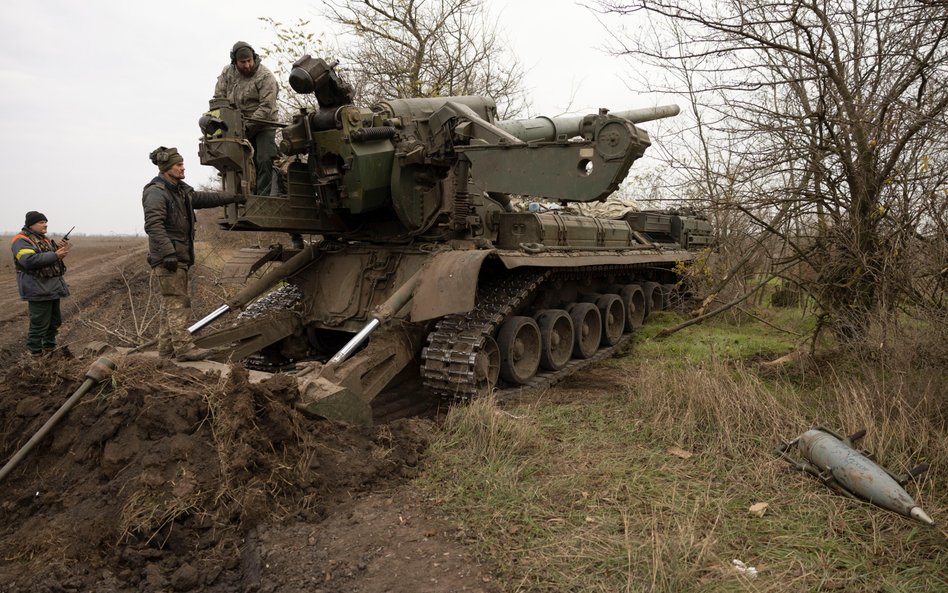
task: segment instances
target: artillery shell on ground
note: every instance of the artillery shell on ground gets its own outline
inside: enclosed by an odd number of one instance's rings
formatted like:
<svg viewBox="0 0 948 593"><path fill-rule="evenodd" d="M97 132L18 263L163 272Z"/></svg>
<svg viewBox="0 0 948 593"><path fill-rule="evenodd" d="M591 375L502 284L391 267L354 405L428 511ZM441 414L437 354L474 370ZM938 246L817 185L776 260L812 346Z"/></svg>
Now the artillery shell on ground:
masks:
<svg viewBox="0 0 948 593"><path fill-rule="evenodd" d="M864 435L863 431L849 438L842 437L824 428L814 428L778 448L776 452L796 467L817 477L826 484L846 494L868 501L873 504L930 525L935 525L933 521L902 487L912 476L922 473L928 469L927 465L919 466L899 478L873 461L866 452L855 449L852 442ZM795 459L787 453L794 444L803 459Z"/></svg>

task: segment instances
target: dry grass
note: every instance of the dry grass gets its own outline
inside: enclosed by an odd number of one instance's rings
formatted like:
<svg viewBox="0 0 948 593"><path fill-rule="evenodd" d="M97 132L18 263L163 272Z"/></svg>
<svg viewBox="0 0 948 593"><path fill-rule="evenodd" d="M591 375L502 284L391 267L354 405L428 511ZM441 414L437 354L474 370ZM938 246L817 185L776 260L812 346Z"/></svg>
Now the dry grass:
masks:
<svg viewBox="0 0 948 593"><path fill-rule="evenodd" d="M948 522L948 452L943 391L946 371L920 373L838 359L766 373L714 350L704 358L681 365L682 342L704 339L693 333L641 348L638 354L605 362L620 390L578 403L521 405L501 410L489 401L451 412L445 437L433 447L428 473L418 484L454 513L475 538L483 554L502 566L507 591L948 591L948 548L943 527L929 528L875 507L840 496L773 456L772 447L820 423L845 432L868 428L865 442L892 471L902 471L923 460L934 468L907 489L937 522ZM735 558L758 569L758 576L751 579L733 568ZM758 501L769 505L762 517L748 511ZM567 401L568 384L549 401ZM742 329L733 329L732 341L743 342Z"/></svg>
<svg viewBox="0 0 948 593"><path fill-rule="evenodd" d="M126 541L140 536L148 542L163 532L167 534L165 528L173 522L186 516L206 513L207 495L195 486L194 476L189 476L182 468L171 480L167 480L159 472L144 473L138 483L137 489L125 499L121 512L120 525L121 533L119 541Z"/></svg>
<svg viewBox="0 0 948 593"><path fill-rule="evenodd" d="M537 447L538 429L524 416L515 416L499 409L493 396L473 401L469 406L452 408L443 424L441 448L451 449L463 442L468 454L488 465L503 464L516 465L516 460L522 458Z"/></svg>

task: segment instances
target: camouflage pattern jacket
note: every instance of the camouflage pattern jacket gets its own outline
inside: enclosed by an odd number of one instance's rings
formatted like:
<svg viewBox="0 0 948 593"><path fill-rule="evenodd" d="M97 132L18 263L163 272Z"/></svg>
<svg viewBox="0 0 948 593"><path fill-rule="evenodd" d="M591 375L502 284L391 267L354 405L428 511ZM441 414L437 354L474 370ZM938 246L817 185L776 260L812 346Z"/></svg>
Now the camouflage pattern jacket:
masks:
<svg viewBox="0 0 948 593"><path fill-rule="evenodd" d="M239 199L235 195L209 192L195 192L192 187L181 181L175 186L160 176L156 176L143 190L144 228L149 240L148 264L155 268L167 256L176 255L179 263L189 265L194 264L194 237L196 217L193 210L221 206L235 202Z"/></svg>
<svg viewBox="0 0 948 593"><path fill-rule="evenodd" d="M58 247L55 242L42 235L36 233L24 226L18 235L13 237L11 247L17 272L17 284L21 299L29 301L44 301L57 300L69 295L68 287L64 279L65 266L55 252Z"/></svg>
<svg viewBox="0 0 948 593"><path fill-rule="evenodd" d="M270 121L278 121L277 101L278 95L278 85L276 79L269 69L257 62L251 76L245 76L238 71L235 65L231 64L224 68L217 80L214 93L214 98L226 98L236 105L244 119L252 118ZM248 134L257 131L260 127L248 124Z"/></svg>

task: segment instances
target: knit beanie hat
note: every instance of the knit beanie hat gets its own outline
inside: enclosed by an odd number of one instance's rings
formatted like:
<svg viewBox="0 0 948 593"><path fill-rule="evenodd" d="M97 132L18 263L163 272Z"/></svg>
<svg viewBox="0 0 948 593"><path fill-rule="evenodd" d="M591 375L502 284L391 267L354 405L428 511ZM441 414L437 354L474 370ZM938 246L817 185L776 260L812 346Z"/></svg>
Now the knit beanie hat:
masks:
<svg viewBox="0 0 948 593"><path fill-rule="evenodd" d="M160 147L152 151L149 156L152 163L158 166L160 172L163 173L177 163L183 162L183 158L175 147L168 148L161 145Z"/></svg>
<svg viewBox="0 0 948 593"><path fill-rule="evenodd" d="M29 227L38 222L43 221L48 221L48 218L43 214L37 211L29 211L25 217L25 225L23 226Z"/></svg>

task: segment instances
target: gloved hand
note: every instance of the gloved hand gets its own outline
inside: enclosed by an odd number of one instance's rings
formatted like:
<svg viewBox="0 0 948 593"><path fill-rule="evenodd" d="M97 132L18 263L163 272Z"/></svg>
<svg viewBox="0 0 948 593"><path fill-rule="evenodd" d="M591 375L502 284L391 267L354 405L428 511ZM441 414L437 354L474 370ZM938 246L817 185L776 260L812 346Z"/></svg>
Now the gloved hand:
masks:
<svg viewBox="0 0 948 593"><path fill-rule="evenodd" d="M161 265L168 271L173 273L177 271L178 265L178 261L176 256L172 255L171 256L167 256L162 260Z"/></svg>

